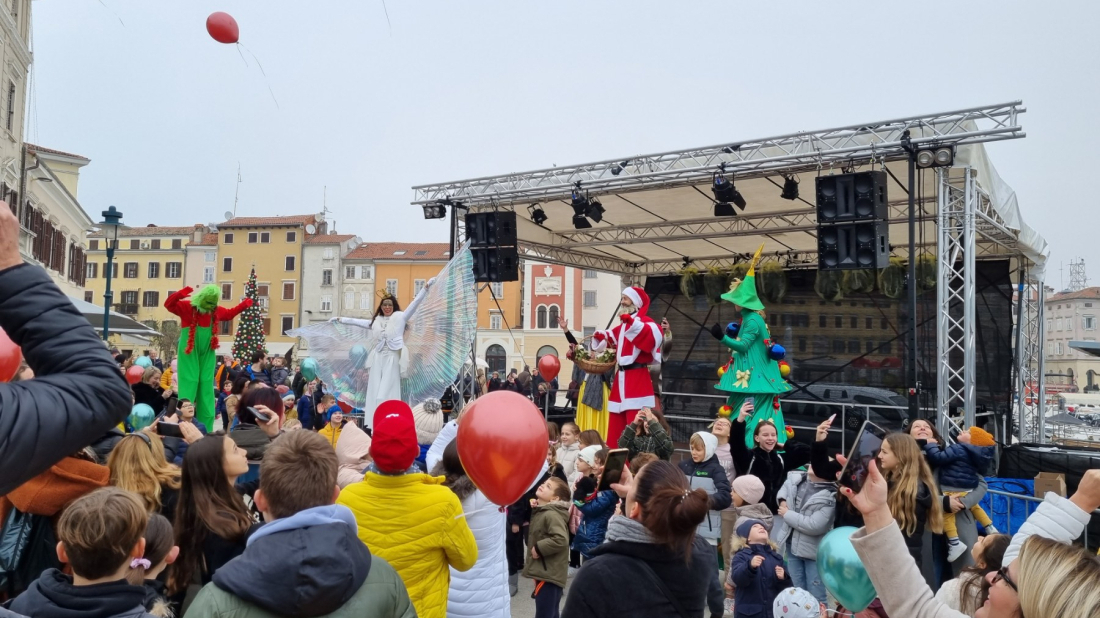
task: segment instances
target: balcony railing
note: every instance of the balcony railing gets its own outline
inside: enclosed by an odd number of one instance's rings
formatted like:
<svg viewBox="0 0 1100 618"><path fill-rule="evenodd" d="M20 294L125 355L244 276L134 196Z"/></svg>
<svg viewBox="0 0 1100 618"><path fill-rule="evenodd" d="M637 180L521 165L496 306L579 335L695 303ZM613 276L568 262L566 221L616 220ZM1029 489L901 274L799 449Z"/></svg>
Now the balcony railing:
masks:
<svg viewBox="0 0 1100 618"><path fill-rule="evenodd" d="M139 305L135 303L136 304L117 304L113 307L115 312L128 316L136 316L138 312Z"/></svg>

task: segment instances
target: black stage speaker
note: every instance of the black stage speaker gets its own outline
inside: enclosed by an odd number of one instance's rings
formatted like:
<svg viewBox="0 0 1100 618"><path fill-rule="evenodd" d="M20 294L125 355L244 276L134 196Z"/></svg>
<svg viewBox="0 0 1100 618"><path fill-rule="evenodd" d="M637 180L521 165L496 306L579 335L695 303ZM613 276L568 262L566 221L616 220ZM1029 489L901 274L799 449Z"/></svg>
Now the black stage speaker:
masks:
<svg viewBox="0 0 1100 618"><path fill-rule="evenodd" d="M857 173L816 177L816 202L818 225L854 221L888 219L887 186L887 174L883 171L869 171Z"/></svg>
<svg viewBox="0 0 1100 618"><path fill-rule="evenodd" d="M889 263L888 221L884 220L818 226L818 258L820 270L878 269L885 268Z"/></svg>
<svg viewBox="0 0 1100 618"><path fill-rule="evenodd" d="M514 281L518 280L518 252L516 246L507 248L471 248L475 278L476 282L495 282Z"/></svg>
<svg viewBox="0 0 1100 618"><path fill-rule="evenodd" d="M515 281L519 279L518 267L517 224L515 211L492 211L494 212L468 213L465 217L467 238L471 243L471 249L475 278L476 282L494 282Z"/></svg>

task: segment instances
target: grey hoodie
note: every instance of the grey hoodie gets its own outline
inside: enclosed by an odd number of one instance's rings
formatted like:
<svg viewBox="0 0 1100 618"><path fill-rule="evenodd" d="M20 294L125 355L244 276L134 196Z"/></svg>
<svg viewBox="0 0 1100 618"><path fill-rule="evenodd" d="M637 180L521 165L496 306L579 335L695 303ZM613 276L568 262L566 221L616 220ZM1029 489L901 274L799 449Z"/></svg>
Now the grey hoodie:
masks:
<svg viewBox="0 0 1100 618"><path fill-rule="evenodd" d="M833 526L836 505L835 485L827 482L814 482L809 479L807 472L793 471L788 474L788 478L777 494L777 501L786 500L788 509L784 516L776 518L776 522L771 532L771 537L783 550L790 541L790 551L794 556L805 559L816 560L818 545L821 539Z"/></svg>

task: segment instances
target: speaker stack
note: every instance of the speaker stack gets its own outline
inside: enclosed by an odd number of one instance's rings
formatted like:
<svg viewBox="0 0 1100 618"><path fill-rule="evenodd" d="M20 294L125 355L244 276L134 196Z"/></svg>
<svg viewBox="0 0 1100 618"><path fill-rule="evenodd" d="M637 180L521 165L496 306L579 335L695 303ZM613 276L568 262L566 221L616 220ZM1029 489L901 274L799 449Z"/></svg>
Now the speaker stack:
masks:
<svg viewBox="0 0 1100 618"><path fill-rule="evenodd" d="M868 171L839 175L821 176L816 179L816 194L818 257L819 270L885 269L889 262L889 211L887 199L887 174L883 171Z"/></svg>
<svg viewBox="0 0 1100 618"><path fill-rule="evenodd" d="M501 282L518 280L517 220L514 212L495 211L493 212L469 213L465 215L466 233L471 245L475 278L476 282Z"/></svg>

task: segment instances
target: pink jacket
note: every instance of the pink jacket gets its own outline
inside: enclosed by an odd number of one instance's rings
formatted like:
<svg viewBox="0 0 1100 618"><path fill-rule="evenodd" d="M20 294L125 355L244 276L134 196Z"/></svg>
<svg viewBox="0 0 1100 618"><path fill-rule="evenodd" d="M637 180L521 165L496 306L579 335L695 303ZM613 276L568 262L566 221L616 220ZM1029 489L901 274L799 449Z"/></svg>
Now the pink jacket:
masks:
<svg viewBox="0 0 1100 618"><path fill-rule="evenodd" d="M364 457L369 461L368 455L372 439L354 423L347 423L343 427L335 447L339 467L338 472L337 483L341 489L360 481L364 478L364 470L367 465L364 461Z"/></svg>

